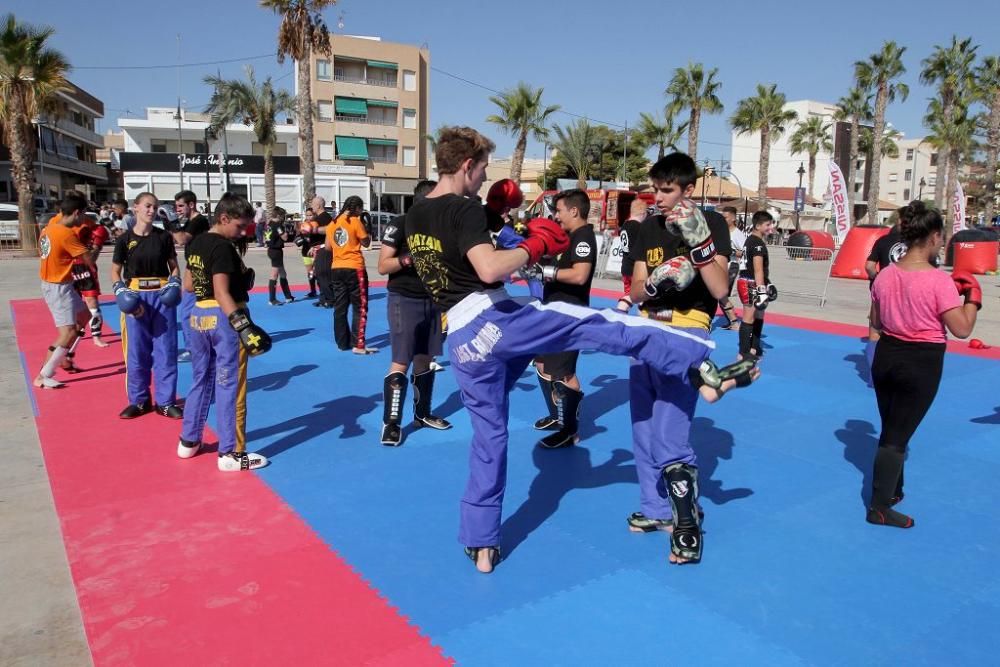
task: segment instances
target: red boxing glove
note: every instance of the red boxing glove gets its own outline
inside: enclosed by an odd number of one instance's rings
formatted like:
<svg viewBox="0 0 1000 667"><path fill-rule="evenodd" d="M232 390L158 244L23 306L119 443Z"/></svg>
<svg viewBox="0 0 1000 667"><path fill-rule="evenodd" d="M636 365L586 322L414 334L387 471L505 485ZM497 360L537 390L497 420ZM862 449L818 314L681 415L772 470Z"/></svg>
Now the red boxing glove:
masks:
<svg viewBox="0 0 1000 667"><path fill-rule="evenodd" d="M507 178L496 182L490 188L487 194L485 206L501 216L510 210L520 207L523 202L523 194L517 183L511 179Z"/></svg>
<svg viewBox="0 0 1000 667"><path fill-rule="evenodd" d="M569 249L569 237L559 224L545 218L534 218L526 223L527 231L527 237L516 246L526 251L529 256L528 264L538 263L543 256L555 256Z"/></svg>
<svg viewBox="0 0 1000 667"><path fill-rule="evenodd" d="M976 305L978 310L982 308L982 293L981 288L977 280L972 274L962 271L952 272L952 277L959 294L965 297L965 303L972 303Z"/></svg>

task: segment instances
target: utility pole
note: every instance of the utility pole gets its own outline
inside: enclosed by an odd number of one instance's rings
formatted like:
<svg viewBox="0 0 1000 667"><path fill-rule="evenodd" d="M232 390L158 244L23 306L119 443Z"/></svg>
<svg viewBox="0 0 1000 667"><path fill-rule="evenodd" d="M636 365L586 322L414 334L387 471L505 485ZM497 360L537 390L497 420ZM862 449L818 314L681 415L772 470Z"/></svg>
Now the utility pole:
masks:
<svg viewBox="0 0 1000 667"><path fill-rule="evenodd" d="M178 134L178 160L179 190L184 190L183 175L184 159L182 126L181 105L181 74L180 70L181 50L181 36L178 32L177 37L177 110L176 114Z"/></svg>

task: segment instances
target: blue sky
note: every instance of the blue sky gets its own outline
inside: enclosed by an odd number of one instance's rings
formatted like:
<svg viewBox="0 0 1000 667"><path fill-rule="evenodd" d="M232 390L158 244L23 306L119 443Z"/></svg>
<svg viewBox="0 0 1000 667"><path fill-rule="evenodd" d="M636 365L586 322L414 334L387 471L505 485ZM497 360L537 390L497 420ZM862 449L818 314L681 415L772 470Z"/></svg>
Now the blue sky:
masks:
<svg viewBox="0 0 1000 667"><path fill-rule="evenodd" d="M972 37L982 54L1000 54L995 38L1000 19L1000 3L964 0L945 3L916 0L903 4L873 1L844 0L836 6L771 0L671 3L641 0L610 3L591 0L488 3L448 0L430 2L345 0L325 13L333 31L342 14L345 34L377 35L389 41L429 46L432 64L430 126L464 124L479 128L497 141L499 156L511 153L514 141L483 120L494 110L487 90L452 78L448 73L498 91L523 80L545 89L544 99L574 113L618 125L633 124L641 111L660 111L665 101L663 90L674 68L695 60L719 69L725 113L703 119L698 157L714 159L728 157L730 136L726 120L740 98L752 94L757 83L777 83L790 100L807 98L835 102L852 84L853 62L875 52L887 38L907 46L904 57L910 100L890 106L889 120L909 137L922 136L921 119L932 91L918 84L920 61L954 34ZM278 20L252 0L139 2L100 0L90 3L8 0L5 9L25 21L50 25L56 29L52 44L64 52L75 67L71 79L103 100L108 110L100 129L110 128L127 109L140 116L146 106L175 106L179 79L176 68L139 70L92 69L130 65L175 65L178 61L177 33L181 33L181 63L235 59L272 52ZM182 68L180 87L185 106L199 111L211 95L201 78L219 68L226 77L241 76L241 63ZM267 57L250 60L261 76L271 74L290 90L294 88L291 66ZM542 146L531 141L528 154L541 158ZM555 123L568 124L573 117L556 113Z"/></svg>

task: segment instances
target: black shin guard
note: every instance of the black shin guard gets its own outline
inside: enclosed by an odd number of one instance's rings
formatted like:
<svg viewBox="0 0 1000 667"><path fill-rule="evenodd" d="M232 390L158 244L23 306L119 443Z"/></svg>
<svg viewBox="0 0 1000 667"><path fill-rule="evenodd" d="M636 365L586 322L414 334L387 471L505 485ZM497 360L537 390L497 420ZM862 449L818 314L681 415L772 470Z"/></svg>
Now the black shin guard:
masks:
<svg viewBox="0 0 1000 667"><path fill-rule="evenodd" d="M309 288L309 293L315 295L317 292L317 281L310 271L310 273L308 280Z"/></svg>
<svg viewBox="0 0 1000 667"><path fill-rule="evenodd" d="M877 450L873 468L873 473L871 507L877 509L885 509L891 506L898 487L905 457L905 453L898 448L890 445L880 445Z"/></svg>
<svg viewBox="0 0 1000 667"><path fill-rule="evenodd" d="M697 506L698 489L697 478L697 468L688 464L674 463L665 467L662 473L665 485L668 491L673 515L673 531L671 535L671 552L677 557L691 561L700 561L702 554L702 537Z"/></svg>
<svg viewBox="0 0 1000 667"><path fill-rule="evenodd" d="M554 394L553 383L551 379L544 377L536 368L536 373L541 391L548 411L548 415L537 420L533 427L538 430L556 430L560 426Z"/></svg>
<svg viewBox="0 0 1000 667"><path fill-rule="evenodd" d="M384 405L383 418L383 426L381 438L382 445L397 446L402 443L402 433L401 429L402 413L407 387L407 379L405 373L395 372L385 376L383 390Z"/></svg>
<svg viewBox="0 0 1000 667"><path fill-rule="evenodd" d="M275 280L269 280L268 284L269 302L276 302L276 290L277 284Z"/></svg>
<svg viewBox="0 0 1000 667"><path fill-rule="evenodd" d="M414 420L418 425L427 426L439 430L446 430L452 426L447 420L431 414L431 409L434 381L436 373L430 369L421 373L412 376L414 392Z"/></svg>
<svg viewBox="0 0 1000 667"><path fill-rule="evenodd" d="M750 352L754 325L745 322L741 322L738 335L739 337L739 353L745 356L749 354Z"/></svg>
<svg viewBox="0 0 1000 667"><path fill-rule="evenodd" d="M755 319L753 324L752 335L750 344L750 348L756 351L757 356L763 356L763 350L761 344L761 335L764 323L763 319Z"/></svg>
<svg viewBox="0 0 1000 667"><path fill-rule="evenodd" d="M553 386L556 400L557 416L562 426L559 431L542 439L538 444L544 448L553 449L571 446L578 441L577 435L579 423L579 411L584 393L573 389L561 381L554 381Z"/></svg>
<svg viewBox="0 0 1000 667"><path fill-rule="evenodd" d="M293 296L288 281L287 277L280 277L280 286L286 300L292 300Z"/></svg>

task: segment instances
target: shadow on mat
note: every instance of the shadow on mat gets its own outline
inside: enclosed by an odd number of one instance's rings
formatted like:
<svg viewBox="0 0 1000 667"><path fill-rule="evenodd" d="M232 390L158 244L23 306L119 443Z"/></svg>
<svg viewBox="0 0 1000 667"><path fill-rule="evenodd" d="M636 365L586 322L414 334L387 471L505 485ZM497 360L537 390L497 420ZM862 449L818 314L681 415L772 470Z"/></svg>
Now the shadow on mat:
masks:
<svg viewBox="0 0 1000 667"><path fill-rule="evenodd" d="M869 506L873 462L878 443L878 435L874 426L867 420L847 420L843 429L837 429L834 434L837 439L844 444L844 459L853 464L862 475L862 484L860 496L865 507Z"/></svg>
<svg viewBox="0 0 1000 667"><path fill-rule="evenodd" d="M732 459L735 442L732 433L715 426L714 420L703 417L697 417L693 420L689 439L692 447L697 456L699 497L710 500L714 505L721 505L753 495L753 489L742 487L724 489L722 481L714 478L720 460L728 460ZM666 495L666 489L661 486L660 493Z"/></svg>
<svg viewBox="0 0 1000 667"><path fill-rule="evenodd" d="M624 449L615 449L607 461L596 467L591 464L591 451L580 445L557 450L546 450L536 446L532 450L532 459L539 472L529 488L528 497L522 505L504 521L501 528L502 544L505 555L510 555L533 532L555 513L564 495L573 489L596 488L619 483L635 484L636 480L635 465L621 465L633 459L632 453Z"/></svg>
<svg viewBox="0 0 1000 667"><path fill-rule="evenodd" d="M266 374L250 378L247 383L247 391L251 392L259 390L268 391L274 391L286 387L292 378L306 374L318 368L317 364L305 364L295 366L285 371Z"/></svg>
<svg viewBox="0 0 1000 667"><path fill-rule="evenodd" d="M868 385L869 381L870 373L866 356L863 352L858 352L860 353L846 355L843 359L848 362L853 363L855 367L855 371L861 381Z"/></svg>
<svg viewBox="0 0 1000 667"><path fill-rule="evenodd" d="M274 332L270 334L273 343L277 343L281 341L293 339L305 336L313 332L315 328L309 328L305 329L295 329L291 330Z"/></svg>
<svg viewBox="0 0 1000 667"><path fill-rule="evenodd" d="M992 415L984 416L971 419L970 421L974 423L983 424L1000 424L1000 406L994 407L995 413Z"/></svg>
<svg viewBox="0 0 1000 667"><path fill-rule="evenodd" d="M300 444L333 431L338 428L343 428L338 439L346 439L364 434L365 430L359 425L359 418L375 409L381 402L381 393L368 396L346 396L316 405L314 411L267 427L256 429L247 433L247 442L277 435L283 436L258 450L263 456L272 457Z"/></svg>

